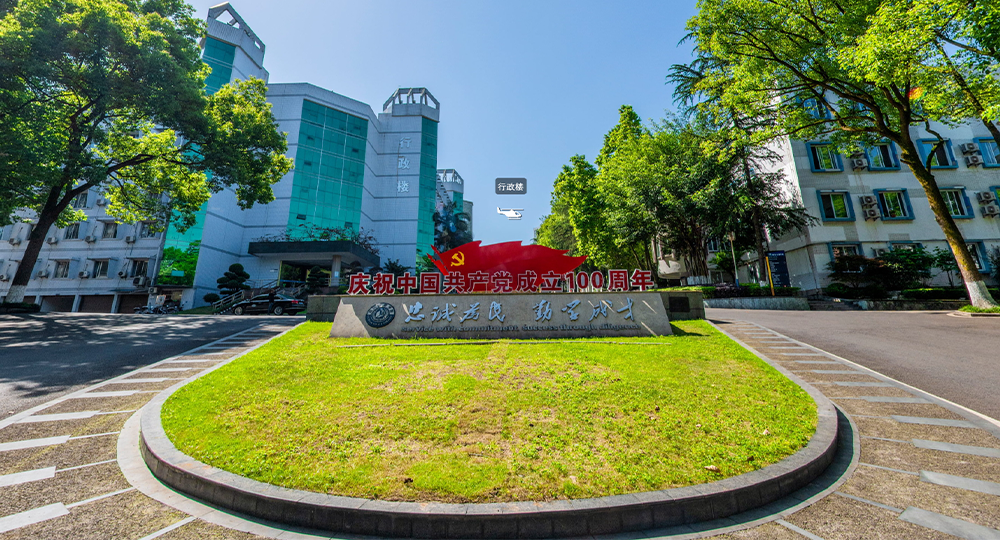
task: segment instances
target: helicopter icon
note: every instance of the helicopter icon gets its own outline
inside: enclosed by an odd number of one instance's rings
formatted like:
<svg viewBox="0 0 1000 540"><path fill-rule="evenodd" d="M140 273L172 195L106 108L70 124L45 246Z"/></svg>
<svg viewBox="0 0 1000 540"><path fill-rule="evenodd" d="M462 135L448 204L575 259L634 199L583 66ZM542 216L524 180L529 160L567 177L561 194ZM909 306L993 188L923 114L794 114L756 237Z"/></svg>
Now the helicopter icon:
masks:
<svg viewBox="0 0 1000 540"><path fill-rule="evenodd" d="M523 208L514 208L503 210L497 206L497 211L498 213L506 216L509 220L520 220L522 216L520 212L524 210Z"/></svg>

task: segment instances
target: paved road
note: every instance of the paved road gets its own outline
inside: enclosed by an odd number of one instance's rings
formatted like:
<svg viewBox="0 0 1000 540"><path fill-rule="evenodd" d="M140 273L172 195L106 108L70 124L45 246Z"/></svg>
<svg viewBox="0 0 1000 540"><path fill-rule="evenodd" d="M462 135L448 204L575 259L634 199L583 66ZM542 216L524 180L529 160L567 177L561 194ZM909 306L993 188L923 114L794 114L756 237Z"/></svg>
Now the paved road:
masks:
<svg viewBox="0 0 1000 540"><path fill-rule="evenodd" d="M83 387L96 383L265 322L273 324L293 324L301 321L301 317L168 316L51 313L25 316L0 315L0 421L11 415Z"/></svg>
<svg viewBox="0 0 1000 540"><path fill-rule="evenodd" d="M708 309L708 319L744 320L762 325L793 338L828 351L903 382L954 402L996 419L1000 419L1000 318L962 318L950 316L945 312L871 312L867 311L825 312Z"/></svg>

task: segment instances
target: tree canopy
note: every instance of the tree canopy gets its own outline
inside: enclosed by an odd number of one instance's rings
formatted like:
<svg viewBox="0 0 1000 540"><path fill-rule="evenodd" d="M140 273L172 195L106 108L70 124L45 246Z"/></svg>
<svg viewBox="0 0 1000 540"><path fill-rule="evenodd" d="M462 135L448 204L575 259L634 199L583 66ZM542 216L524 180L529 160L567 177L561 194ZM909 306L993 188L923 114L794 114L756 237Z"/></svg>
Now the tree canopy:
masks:
<svg viewBox="0 0 1000 540"><path fill-rule="evenodd" d="M195 213L213 193L228 187L234 190L242 209L274 200L270 186L291 169L284 135L277 130L262 80L252 79L227 85L209 97L205 91L205 79L211 70L201 61L198 41L205 33L204 23L192 16L192 8L180 0L20 0L0 14L0 222L33 218L36 222L7 298L20 299L49 227L82 218L69 204L79 194L92 189L108 200L107 213L123 221L152 220L162 229L171 221L180 231L194 223Z"/></svg>
<svg viewBox="0 0 1000 540"><path fill-rule="evenodd" d="M947 207L932 172L934 149L945 142L931 121L947 125L965 122L976 106L972 97L982 100L980 118L993 132L996 107L996 37L997 4L992 2L911 0L791 0L787 2L759 2L755 0L700 0L698 15L689 22L690 37L695 44L699 75L688 91L708 95L717 107L739 112L746 117L774 117L773 124L753 133L752 142L767 143L786 136L796 139L825 139L845 154L887 140L899 146L901 158L923 187L934 215L954 253L974 305L985 307L995 304ZM942 42L960 48L955 61ZM937 139L936 146L922 147L921 138ZM970 92L963 90L957 72L969 84ZM964 106L951 106L957 96ZM968 15L970 5L978 18Z"/></svg>

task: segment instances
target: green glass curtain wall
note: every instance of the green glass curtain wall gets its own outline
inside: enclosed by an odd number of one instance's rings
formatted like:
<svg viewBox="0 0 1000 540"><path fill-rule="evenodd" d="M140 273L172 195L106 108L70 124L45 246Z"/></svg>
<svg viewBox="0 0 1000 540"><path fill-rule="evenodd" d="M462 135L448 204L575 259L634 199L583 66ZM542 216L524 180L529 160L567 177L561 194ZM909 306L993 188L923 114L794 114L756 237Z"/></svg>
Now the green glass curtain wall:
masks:
<svg viewBox="0 0 1000 540"><path fill-rule="evenodd" d="M289 235L293 237L304 237L309 228L353 227L359 229L368 120L303 99L303 104L288 221Z"/></svg>

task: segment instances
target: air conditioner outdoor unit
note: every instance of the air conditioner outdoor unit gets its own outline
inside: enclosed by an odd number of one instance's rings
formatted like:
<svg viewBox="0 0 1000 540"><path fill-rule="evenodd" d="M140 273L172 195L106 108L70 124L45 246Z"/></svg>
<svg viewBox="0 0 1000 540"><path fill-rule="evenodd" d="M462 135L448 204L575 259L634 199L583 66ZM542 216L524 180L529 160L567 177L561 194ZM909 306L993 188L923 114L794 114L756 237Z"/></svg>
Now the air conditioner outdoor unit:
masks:
<svg viewBox="0 0 1000 540"><path fill-rule="evenodd" d="M140 276L133 279L133 286L138 287L144 287L148 285L149 279L147 276Z"/></svg>
<svg viewBox="0 0 1000 540"><path fill-rule="evenodd" d="M990 204L982 207L982 211L984 216L1000 216L1000 205L994 204Z"/></svg>
<svg viewBox="0 0 1000 540"><path fill-rule="evenodd" d="M93 235L89 236L86 236L85 238L85 242L89 243L93 243L96 242L96 236L91 236Z"/></svg>
<svg viewBox="0 0 1000 540"><path fill-rule="evenodd" d="M958 146L963 154L970 154L978 151L979 149L977 144L973 143L965 143Z"/></svg>
<svg viewBox="0 0 1000 540"><path fill-rule="evenodd" d="M20 238L13 237L8 240L8 241L11 246L16 246L20 244L21 242Z"/></svg>
<svg viewBox="0 0 1000 540"><path fill-rule="evenodd" d="M157 287L149 287L148 290L148 294L152 295L154 294L158 294L159 292L159 288Z"/></svg>
<svg viewBox="0 0 1000 540"><path fill-rule="evenodd" d="M996 195L991 191L984 191L978 193L976 197L979 202L985 204L992 203L996 201Z"/></svg>
<svg viewBox="0 0 1000 540"><path fill-rule="evenodd" d="M51 245L57 244L58 242L59 241L57 237L48 237L46 240L47 243Z"/></svg>
<svg viewBox="0 0 1000 540"><path fill-rule="evenodd" d="M9 277L5 274L0 274L0 282L4 282L9 280Z"/></svg>
<svg viewBox="0 0 1000 540"><path fill-rule="evenodd" d="M866 220L878 220L881 216L880 211L876 208L866 208L864 211L864 215Z"/></svg>
<svg viewBox="0 0 1000 540"><path fill-rule="evenodd" d="M128 272L125 270L121 270L117 273L120 278L125 278L128 276Z"/></svg>
<svg viewBox="0 0 1000 540"><path fill-rule="evenodd" d="M47 270L42 270L37 272L36 277L39 278L49 278L49 274Z"/></svg>
<svg viewBox="0 0 1000 540"><path fill-rule="evenodd" d="M853 170L859 170L867 168L867 161L864 159L851 159L851 165Z"/></svg>
<svg viewBox="0 0 1000 540"><path fill-rule="evenodd" d="M875 248L874 251L875 257L880 257L886 254L889 250L885 248Z"/></svg>
<svg viewBox="0 0 1000 540"><path fill-rule="evenodd" d="M98 198L96 201L96 205L99 206L104 206L107 204L107 200L103 198Z"/></svg>
<svg viewBox="0 0 1000 540"><path fill-rule="evenodd" d="M859 197L862 207L869 207L874 206L877 202L876 197L872 195L861 195Z"/></svg>
<svg viewBox="0 0 1000 540"><path fill-rule="evenodd" d="M90 273L89 271L82 271L77 275L82 279L89 278L91 274Z"/></svg>
<svg viewBox="0 0 1000 540"><path fill-rule="evenodd" d="M133 243L136 241L136 237L131 235L125 237L125 242L128 243Z"/></svg>
<svg viewBox="0 0 1000 540"><path fill-rule="evenodd" d="M969 155L965 157L966 165L970 167L974 166L978 166L983 164L983 160L982 156L974 154L975 155Z"/></svg>

